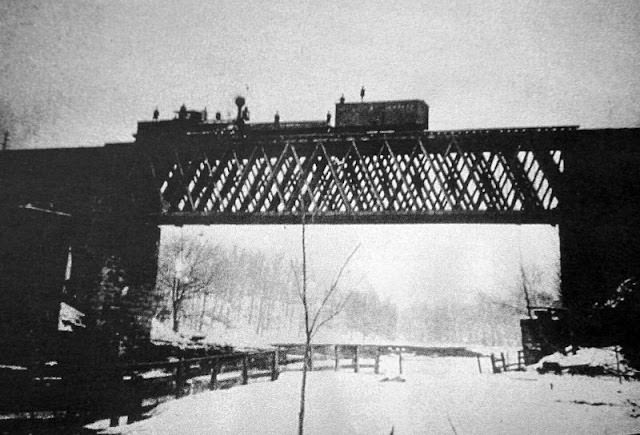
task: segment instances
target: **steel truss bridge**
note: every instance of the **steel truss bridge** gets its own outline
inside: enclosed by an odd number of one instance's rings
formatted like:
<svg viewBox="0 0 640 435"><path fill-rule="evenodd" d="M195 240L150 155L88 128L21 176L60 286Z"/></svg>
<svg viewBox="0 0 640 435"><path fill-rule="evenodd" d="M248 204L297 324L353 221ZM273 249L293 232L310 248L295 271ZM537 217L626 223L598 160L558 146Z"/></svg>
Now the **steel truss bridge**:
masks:
<svg viewBox="0 0 640 435"><path fill-rule="evenodd" d="M299 223L302 212L316 223L446 222L557 223L560 191L564 169L563 150L570 146L577 127L549 127L545 128L402 132L293 134L279 137L265 136L211 140L204 134L161 140L153 136L138 139L154 168L156 186L161 196L162 211L159 216L160 223L177 224L247 223Z"/></svg>
<svg viewBox="0 0 640 435"><path fill-rule="evenodd" d="M117 261L125 272L128 303L119 311L131 317L131 324L149 321L150 290L155 286L160 225L225 224L271 224L300 222L303 213L309 223L536 223L558 225L560 243L563 299L568 306L588 306L607 297L623 279L640 274L640 129L581 130L573 126L443 131L336 131L324 128L220 134L220 129L208 123L140 122L134 143L107 144L103 147L0 151L0 258L12 258L16 249L24 249L25 258L51 253L32 236L44 232L49 241L55 239L50 217L34 221L26 210L47 210L69 219L68 239L74 253L74 279L64 287L77 290L81 306L92 307L104 303L96 300L100 273L107 261ZM49 286L49 304L63 285L64 277L41 272ZM11 301L23 283L6 280L0 272L0 282ZM56 256L66 259L66 249Z"/></svg>

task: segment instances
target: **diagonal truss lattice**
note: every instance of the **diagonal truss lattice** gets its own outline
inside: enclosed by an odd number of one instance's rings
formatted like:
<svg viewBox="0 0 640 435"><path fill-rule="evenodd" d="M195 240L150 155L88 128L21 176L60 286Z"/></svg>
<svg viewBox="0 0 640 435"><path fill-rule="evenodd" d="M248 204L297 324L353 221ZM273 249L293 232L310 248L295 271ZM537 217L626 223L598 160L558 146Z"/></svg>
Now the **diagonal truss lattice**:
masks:
<svg viewBox="0 0 640 435"><path fill-rule="evenodd" d="M419 137L412 146L395 149L389 141L383 140L377 152L371 152L370 146L365 153L355 139L346 141L340 152L328 148L322 141L306 144L285 143L278 154L268 153L263 145L255 145L241 156L234 148L214 157L204 155L184 161L177 159L163 178L160 189L165 214L208 216L238 214L270 216L297 216L303 211L311 216L348 215L455 214L546 213L559 206L554 184L564 169L561 150L532 150L465 152L453 140L445 152L428 151Z"/></svg>

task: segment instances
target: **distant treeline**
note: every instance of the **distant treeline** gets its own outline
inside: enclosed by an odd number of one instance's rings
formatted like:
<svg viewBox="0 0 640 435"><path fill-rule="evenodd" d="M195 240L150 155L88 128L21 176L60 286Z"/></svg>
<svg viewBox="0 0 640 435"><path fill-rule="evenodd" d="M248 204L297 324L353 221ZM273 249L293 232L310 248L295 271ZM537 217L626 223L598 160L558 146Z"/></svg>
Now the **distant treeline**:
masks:
<svg viewBox="0 0 640 435"><path fill-rule="evenodd" d="M156 307L157 318L172 323L175 330L199 331L205 335L213 326L227 325L250 331L259 336L303 337L303 313L296 274L300 269L299 263L281 255L237 248L224 247L198 239L175 237L162 245L160 253ZM348 336L353 339L405 340L423 343L462 343L492 345L516 345L520 342L519 319L526 315L526 305L523 289L516 285L506 296L497 300L480 292L473 301L459 301L453 296L443 302L423 301L401 311L391 299L382 299L364 278L355 283L347 281L342 285L340 300L347 300L343 310L325 332L333 337ZM535 289L535 273L526 275L523 270L523 282L527 283L530 297L537 304L549 304L554 297ZM311 275L309 293L316 304L324 291L325 279Z"/></svg>

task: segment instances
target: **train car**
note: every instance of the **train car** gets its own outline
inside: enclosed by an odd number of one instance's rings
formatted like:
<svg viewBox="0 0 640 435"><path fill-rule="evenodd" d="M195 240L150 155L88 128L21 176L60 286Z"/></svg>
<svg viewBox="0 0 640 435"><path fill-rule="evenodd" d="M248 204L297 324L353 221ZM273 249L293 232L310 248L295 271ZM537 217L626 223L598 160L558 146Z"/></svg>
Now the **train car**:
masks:
<svg viewBox="0 0 640 435"><path fill-rule="evenodd" d="M399 129L428 129L428 106L423 100L397 100L392 101L349 103L341 102L336 104L336 110L335 127L338 129L353 128L369 128L378 129L382 128Z"/></svg>

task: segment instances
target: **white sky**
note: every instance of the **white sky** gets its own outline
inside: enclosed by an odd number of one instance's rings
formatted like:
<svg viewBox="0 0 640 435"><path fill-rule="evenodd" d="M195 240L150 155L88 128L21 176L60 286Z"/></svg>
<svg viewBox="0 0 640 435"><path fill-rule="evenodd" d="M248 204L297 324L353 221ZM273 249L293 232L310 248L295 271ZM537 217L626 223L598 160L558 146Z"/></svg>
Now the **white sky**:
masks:
<svg viewBox="0 0 640 435"><path fill-rule="evenodd" d="M640 126L640 1L631 1L395 1L285 1L249 2L145 0L131 1L88 1L4 0L0 2L0 128L11 132L10 148L98 146L107 142L131 140L138 120L149 119L156 105L166 118L184 102L189 108L232 111L235 94L245 93L254 120L268 121L278 109L282 120L322 119L343 92L348 100L356 100L361 85L366 86L368 100L419 98L430 104L431 129L577 124L587 128ZM519 255L513 246L518 236L526 239L523 256L552 264L557 258L557 234L552 227L436 226L314 228L310 236L317 250L316 256L338 264L358 239L363 242L360 261L383 293L408 299L418 288L431 287L429 294L457 291L477 285L487 287L502 281L503 269ZM254 237L262 237L263 246L293 243L289 234L295 227L265 231L265 227L212 228L210 233L221 239L256 246Z"/></svg>
<svg viewBox="0 0 640 435"><path fill-rule="evenodd" d="M191 108L208 107L209 112L233 110L232 97L239 92L245 93L254 120L270 120L277 109L284 120L321 119L343 92L349 101L357 99L361 84L366 86L368 99L422 98L431 106L431 127L437 129L508 126L578 124L587 127L627 127L640 125L640 2L636 1L389 1L285 1L249 2L144 0L132 1L90 1L0 0L0 127L11 129L14 147L50 147L99 145L109 141L130 140L138 120L149 119L156 105L166 118L184 102Z"/></svg>

